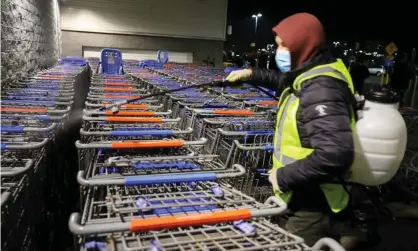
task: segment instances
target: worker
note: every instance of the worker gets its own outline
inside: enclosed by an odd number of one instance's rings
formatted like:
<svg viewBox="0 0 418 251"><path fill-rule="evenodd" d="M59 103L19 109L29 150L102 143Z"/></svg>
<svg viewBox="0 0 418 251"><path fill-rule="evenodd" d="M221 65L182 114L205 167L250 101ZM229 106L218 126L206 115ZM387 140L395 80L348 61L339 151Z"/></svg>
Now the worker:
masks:
<svg viewBox="0 0 418 251"><path fill-rule="evenodd" d="M392 76L391 77L390 86L396 91L399 96L400 101L398 105L403 106L405 93L408 89L410 80L413 78L413 73L411 67L408 65L407 60L405 55L400 53L397 53L395 58L395 62Z"/></svg>
<svg viewBox="0 0 418 251"><path fill-rule="evenodd" d="M307 13L299 13L286 18L273 28L277 49L275 60L280 71L272 71L264 69L247 69L231 72L227 78L228 82L247 81L273 90L281 94L274 141L273 171L270 172L269 180L272 184L275 194L288 203L289 218L284 226L288 231L302 237L308 245L312 245L321 238L327 236L335 238L348 250L355 247L360 240L360 231L351 225L352 212L350 205L350 196L347 189L336 181L342 180L349 170L354 158L353 126L355 125L354 90L350 74L342 61L336 58L327 50L323 26L315 16Z"/></svg>
<svg viewBox="0 0 418 251"><path fill-rule="evenodd" d="M353 63L350 68L350 75L351 75L355 91L360 95L363 95L364 83L366 79L370 76L370 73L368 69L365 65L363 59L360 58L354 62Z"/></svg>

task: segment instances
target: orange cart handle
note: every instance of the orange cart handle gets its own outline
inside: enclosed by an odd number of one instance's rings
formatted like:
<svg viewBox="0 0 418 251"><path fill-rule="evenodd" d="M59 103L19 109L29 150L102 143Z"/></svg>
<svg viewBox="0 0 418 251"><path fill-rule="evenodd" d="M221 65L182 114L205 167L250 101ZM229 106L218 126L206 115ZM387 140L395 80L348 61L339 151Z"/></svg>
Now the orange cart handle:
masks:
<svg viewBox="0 0 418 251"><path fill-rule="evenodd" d="M151 111L120 111L116 113L114 113L111 111L106 111L106 115L111 116L155 116L155 113Z"/></svg>
<svg viewBox="0 0 418 251"><path fill-rule="evenodd" d="M246 110L213 110L214 114L229 115L253 115L254 113L252 111Z"/></svg>
<svg viewBox="0 0 418 251"><path fill-rule="evenodd" d="M278 101L261 101L260 100L259 105L277 105L278 103Z"/></svg>
<svg viewBox="0 0 418 251"><path fill-rule="evenodd" d="M106 87L104 88L103 88L106 93L106 91L115 92L137 92L137 89L133 88L118 88Z"/></svg>
<svg viewBox="0 0 418 251"><path fill-rule="evenodd" d="M118 99L133 99L140 98L140 96L136 96L120 95L104 95L105 98Z"/></svg>
<svg viewBox="0 0 418 251"><path fill-rule="evenodd" d="M106 121L113 122L131 122L150 123L159 123L163 122L163 119L161 118L149 117L150 118L144 117L119 117L115 116L113 117L108 117L107 116Z"/></svg>
<svg viewBox="0 0 418 251"><path fill-rule="evenodd" d="M106 82L105 81L104 86L123 86L130 87L131 85L131 83L126 83L110 82Z"/></svg>
<svg viewBox="0 0 418 251"><path fill-rule="evenodd" d="M22 112L39 113L47 113L47 109L43 108L23 108L7 107L3 107L5 108L0 108L0 111L5 112Z"/></svg>
<svg viewBox="0 0 418 251"><path fill-rule="evenodd" d="M147 141L127 142L114 142L111 147L114 149L139 148L156 148L175 147L179 147L184 146L184 141L182 140L162 140L160 141Z"/></svg>
<svg viewBox="0 0 418 251"><path fill-rule="evenodd" d="M165 229L181 227L186 227L200 225L210 225L219 223L230 222L240 220L247 220L251 219L251 212L247 209L240 209L238 210L222 212L205 213L193 215L177 216L165 216L156 218L140 219L133 219L130 223L130 232L149 231L160 230Z"/></svg>

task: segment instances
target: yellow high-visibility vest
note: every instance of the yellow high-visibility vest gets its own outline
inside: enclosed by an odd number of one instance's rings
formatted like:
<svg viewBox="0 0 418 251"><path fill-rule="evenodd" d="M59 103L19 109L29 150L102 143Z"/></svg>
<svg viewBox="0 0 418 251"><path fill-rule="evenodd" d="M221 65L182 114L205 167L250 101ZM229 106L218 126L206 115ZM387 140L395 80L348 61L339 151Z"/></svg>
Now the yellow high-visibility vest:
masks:
<svg viewBox="0 0 418 251"><path fill-rule="evenodd" d="M301 159L305 158L313 152L313 149L301 147L300 137L297 128L297 113L300 101L299 98L290 92L290 88L286 88L283 92L279 100L280 107L277 116L277 121L274 142L273 168L277 169ZM352 93L354 93L354 88L350 74L343 62L339 58L336 62L315 67L306 72L299 75L293 82L293 88L296 92L300 91L303 83L307 80L320 76L328 76L346 82ZM321 184L320 186L325 196L332 211L336 213L344 209L348 204L349 200L349 196L342 185L336 184ZM276 196L280 197L287 202L291 200L292 192L283 193L281 194L275 191ZM352 128L355 129L355 120L354 113L352 113Z"/></svg>

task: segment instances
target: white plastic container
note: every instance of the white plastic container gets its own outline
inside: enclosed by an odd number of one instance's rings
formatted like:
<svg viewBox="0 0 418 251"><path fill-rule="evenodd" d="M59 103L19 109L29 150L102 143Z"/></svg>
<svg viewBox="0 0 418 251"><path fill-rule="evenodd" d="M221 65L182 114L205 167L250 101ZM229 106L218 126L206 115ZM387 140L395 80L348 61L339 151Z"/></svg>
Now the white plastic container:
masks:
<svg viewBox="0 0 418 251"><path fill-rule="evenodd" d="M383 89L379 90L373 90L367 95L363 110L360 111L359 117L354 135L355 147L355 159L351 169L349 181L369 186L376 186L381 185L391 180L398 170L405 153L407 140L407 129L403 118L398 110L398 103L395 95L389 89Z"/></svg>

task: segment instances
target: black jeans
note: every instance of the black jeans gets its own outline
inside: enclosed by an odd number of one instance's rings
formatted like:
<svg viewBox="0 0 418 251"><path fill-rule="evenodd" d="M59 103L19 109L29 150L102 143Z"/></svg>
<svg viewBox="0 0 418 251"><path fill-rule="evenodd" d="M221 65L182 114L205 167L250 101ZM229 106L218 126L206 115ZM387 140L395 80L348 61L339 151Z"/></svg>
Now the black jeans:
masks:
<svg viewBox="0 0 418 251"><path fill-rule="evenodd" d="M294 212L288 215L288 220L282 224L286 230L304 239L306 244L310 246L314 245L318 240L324 237L330 237L340 241L341 237L355 237L359 240L364 240L365 238L360 228L357 228L353 222L353 215L348 208L337 214L331 213L326 213L301 210Z"/></svg>

